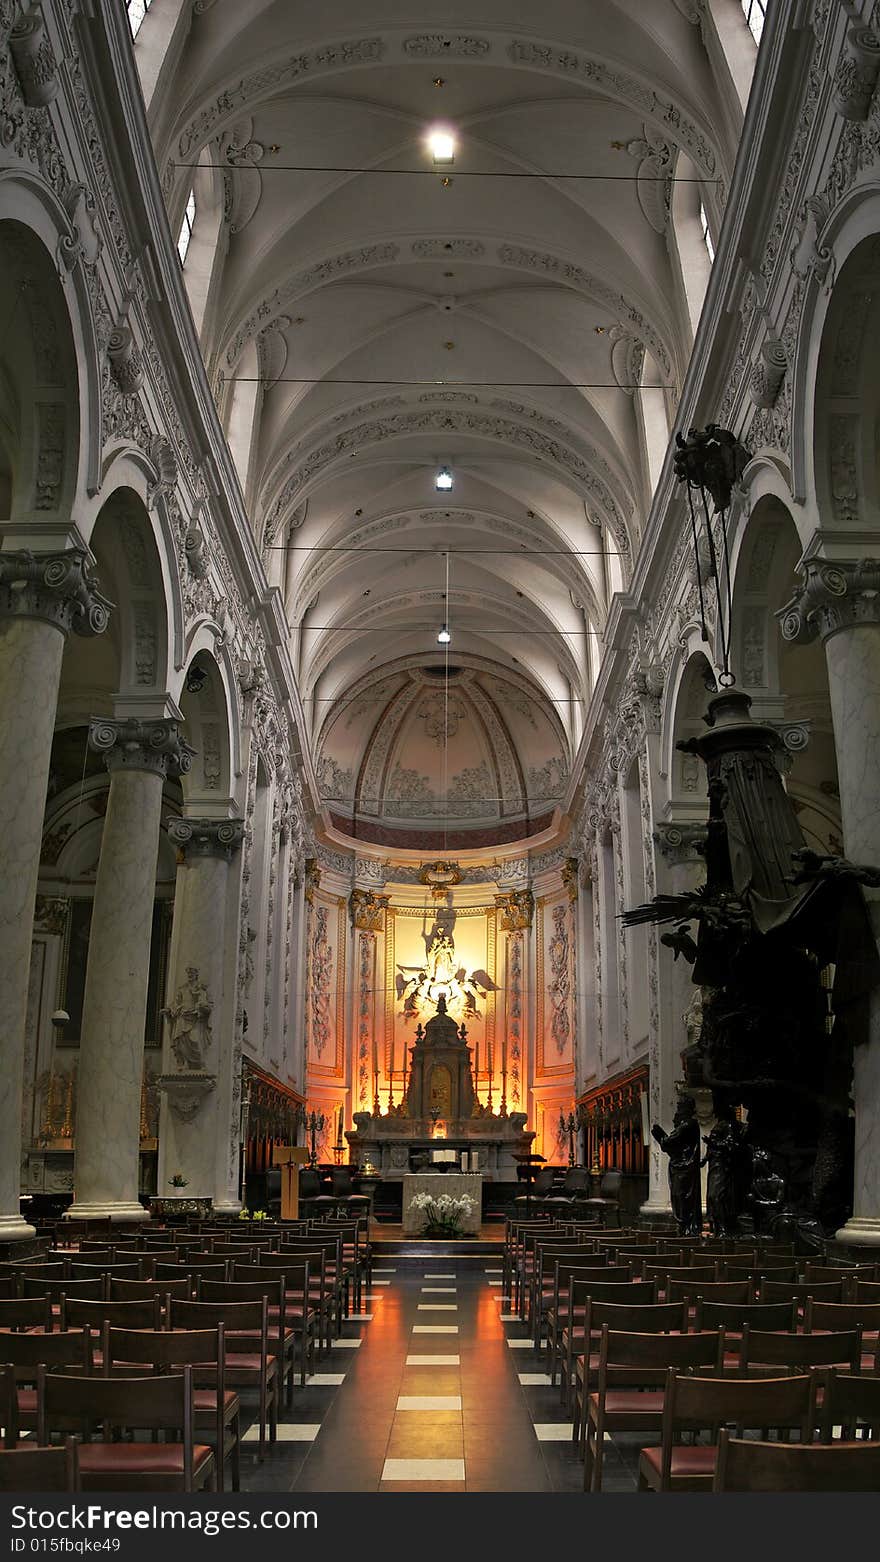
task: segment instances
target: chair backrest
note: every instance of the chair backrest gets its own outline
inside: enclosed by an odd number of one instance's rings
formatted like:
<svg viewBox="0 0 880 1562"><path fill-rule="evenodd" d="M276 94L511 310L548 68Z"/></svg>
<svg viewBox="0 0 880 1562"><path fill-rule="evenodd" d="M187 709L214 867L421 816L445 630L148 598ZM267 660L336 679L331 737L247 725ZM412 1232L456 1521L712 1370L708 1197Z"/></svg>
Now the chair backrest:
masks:
<svg viewBox="0 0 880 1562"><path fill-rule="evenodd" d="M103 1364L105 1373L110 1371L115 1363L143 1365L166 1369L188 1364L199 1369L197 1376L202 1376L202 1368L209 1365L218 1370L223 1366L225 1357L224 1323L219 1320L207 1328L203 1319L201 1327L190 1328L178 1321L169 1329L115 1327L106 1322L102 1337ZM216 1369L212 1374L212 1381L217 1375Z"/></svg>
<svg viewBox="0 0 880 1562"><path fill-rule="evenodd" d="M815 1330L843 1330L857 1328L874 1333L880 1330L880 1302L873 1303L855 1302L846 1303L830 1302L811 1296L807 1301L805 1312L805 1331L810 1334Z"/></svg>
<svg viewBox="0 0 880 1562"><path fill-rule="evenodd" d="M880 1443L864 1442L844 1442L833 1444L781 1444L731 1438L726 1429L721 1430L713 1487L714 1492L790 1491L807 1492L876 1491L880 1486Z"/></svg>
<svg viewBox="0 0 880 1562"><path fill-rule="evenodd" d="M785 1366L792 1370L806 1370L813 1367L839 1365L846 1366L853 1373L859 1373L861 1361L861 1332L860 1328L819 1334L772 1333L752 1329L748 1323L743 1327L740 1351L740 1370L744 1373L767 1366Z"/></svg>
<svg viewBox="0 0 880 1562"><path fill-rule="evenodd" d="M588 1299L585 1317L585 1332L599 1333L603 1326L614 1332L631 1333L644 1333L685 1332L687 1325L687 1311L685 1303L650 1303L636 1304L602 1300L593 1297Z"/></svg>
<svg viewBox="0 0 880 1562"><path fill-rule="evenodd" d="M844 1285L843 1281L827 1282L806 1282L782 1281L762 1276L760 1285L759 1300L769 1302L791 1299L802 1305L810 1295L816 1300L831 1302L842 1302L844 1298Z"/></svg>
<svg viewBox="0 0 880 1562"><path fill-rule="evenodd" d="M61 1447L48 1447L28 1446L0 1451L0 1492L72 1492L80 1490L78 1455L76 1441L68 1436Z"/></svg>
<svg viewBox="0 0 880 1562"><path fill-rule="evenodd" d="M314 1198L321 1192L322 1180L317 1171L308 1168L300 1171L299 1180L299 1198Z"/></svg>
<svg viewBox="0 0 880 1562"><path fill-rule="evenodd" d="M227 1336L233 1333L253 1333L267 1337L268 1321L268 1309L266 1297L257 1299L216 1302L171 1301L169 1322L171 1329L196 1330L209 1328L213 1319L214 1324L223 1323Z"/></svg>
<svg viewBox="0 0 880 1562"><path fill-rule="evenodd" d="M572 1311L576 1313L585 1307L588 1298L592 1297L598 1301L617 1302L629 1305L654 1304L657 1299L657 1288L656 1281L625 1281L609 1282L604 1279L600 1281L582 1281L576 1276L572 1276L570 1283L570 1304Z"/></svg>
<svg viewBox="0 0 880 1562"><path fill-rule="evenodd" d="M667 1369L672 1366L679 1369L708 1368L720 1373L722 1368L724 1335L722 1330L689 1333L635 1332L611 1330L603 1323L600 1337L598 1377L599 1393L603 1393L612 1369L615 1384L625 1380L635 1386L647 1386L665 1383Z"/></svg>
<svg viewBox="0 0 880 1562"><path fill-rule="evenodd" d="M77 1431L88 1441L97 1429L102 1440L107 1430L144 1429L152 1431L183 1431L185 1479L192 1485L192 1368L185 1364L179 1372L138 1377L91 1376L87 1378L47 1372L41 1366L38 1381L38 1441L47 1444L52 1431Z"/></svg>
<svg viewBox="0 0 880 1562"><path fill-rule="evenodd" d="M207 1280L200 1280L198 1290L198 1303L216 1306L231 1303L252 1303L265 1301L268 1308L278 1308L277 1322L274 1316L268 1318L269 1334L283 1336L285 1324L285 1290L283 1277L272 1280L232 1281L223 1282Z"/></svg>
<svg viewBox="0 0 880 1562"><path fill-rule="evenodd" d="M5 1299L0 1300L0 1330L51 1330L53 1326L53 1318L50 1299L48 1295L41 1297Z"/></svg>
<svg viewBox="0 0 880 1562"><path fill-rule="evenodd" d="M48 1294L53 1302L65 1295L74 1296L84 1299L102 1300L106 1291L106 1280L101 1278L93 1280L72 1280L26 1279L22 1281L21 1294L25 1297L43 1296Z"/></svg>
<svg viewBox="0 0 880 1562"><path fill-rule="evenodd" d="M657 1278L662 1286L674 1279L684 1279L693 1283L702 1280L710 1282L719 1279L716 1265L669 1265L663 1261L645 1260L643 1264L642 1277L646 1279Z"/></svg>
<svg viewBox="0 0 880 1562"><path fill-rule="evenodd" d="M686 1300L692 1304L700 1295L707 1301L722 1302L743 1305L751 1301L754 1295L754 1288L748 1279L722 1281L676 1280L668 1281L666 1289L667 1299L672 1302Z"/></svg>
<svg viewBox="0 0 880 1562"><path fill-rule="evenodd" d="M70 1262L70 1275L72 1280L93 1280L112 1273L113 1277L121 1279L141 1279L141 1265L140 1260L134 1263L118 1262L112 1260L108 1263L95 1264L89 1263Z"/></svg>
<svg viewBox="0 0 880 1562"><path fill-rule="evenodd" d="M618 1195L622 1186L623 1175L621 1170L611 1168L602 1173L599 1186L600 1197L614 1197Z"/></svg>
<svg viewBox="0 0 880 1562"><path fill-rule="evenodd" d="M205 1275L217 1279L228 1278L228 1262L221 1258L216 1258L212 1255L209 1259L193 1260L183 1257L178 1264L156 1263L154 1273L156 1280L163 1280L171 1278L180 1278L183 1273L195 1276Z"/></svg>
<svg viewBox="0 0 880 1562"><path fill-rule="evenodd" d="M286 1292L307 1293L312 1270L310 1259L305 1256L296 1259L264 1262L259 1265L234 1264L232 1277L234 1281L260 1280L265 1279L277 1280L280 1278L284 1280Z"/></svg>
<svg viewBox="0 0 880 1562"><path fill-rule="evenodd" d="M182 1300L191 1297L194 1291L195 1281L186 1274L179 1278L158 1280L118 1280L111 1277L108 1284L109 1300L113 1302L124 1302L149 1299L157 1295L161 1300L168 1295Z"/></svg>
<svg viewBox="0 0 880 1562"><path fill-rule="evenodd" d="M850 1300L855 1301L876 1302L880 1301L880 1282L868 1281L857 1277L848 1279L846 1286Z"/></svg>
<svg viewBox="0 0 880 1562"><path fill-rule="evenodd" d="M848 1435L853 1436L857 1424L864 1435L866 1431L874 1438L880 1438L880 1377L876 1374L845 1374L832 1367L825 1370L821 1375L823 1385L820 1430L820 1437L823 1442L832 1442L834 1428L839 1426L848 1430Z"/></svg>
<svg viewBox="0 0 880 1562"><path fill-rule="evenodd" d="M668 1369L664 1410L664 1434L667 1423L672 1434L687 1430L713 1429L727 1423L746 1428L799 1428L803 1441L811 1441L817 1418L816 1410L818 1375L810 1373L771 1378L745 1379L737 1377L702 1376Z"/></svg>
<svg viewBox="0 0 880 1562"><path fill-rule="evenodd" d="M555 1178L555 1169L551 1166L544 1166L539 1169L531 1188L531 1196L541 1196L550 1192L553 1186Z"/></svg>
<svg viewBox="0 0 880 1562"><path fill-rule="evenodd" d="M117 1328L156 1330L161 1327L161 1304L159 1296L155 1294L147 1299L119 1301L91 1301L68 1297L62 1298L61 1324L62 1330L87 1327L100 1334L106 1322Z"/></svg>
<svg viewBox="0 0 880 1562"><path fill-rule="evenodd" d="M67 1261L47 1262L20 1260L9 1266L24 1279L33 1280L37 1279L56 1280L63 1279L67 1272Z"/></svg>
<svg viewBox="0 0 880 1562"><path fill-rule="evenodd" d="M804 1277L806 1281L821 1281L839 1279L852 1280L859 1279L871 1282L877 1282L877 1268L876 1264L845 1265L823 1264L809 1259L804 1266Z"/></svg>
<svg viewBox="0 0 880 1562"><path fill-rule="evenodd" d="M796 1305L793 1301L773 1303L749 1303L743 1304L709 1301L698 1298L696 1305L695 1327L699 1330L721 1327L730 1330L741 1330L747 1322L753 1329L769 1331L775 1330L790 1331L796 1328Z"/></svg>
<svg viewBox="0 0 880 1562"><path fill-rule="evenodd" d="M59 1332L9 1333L0 1336L0 1361L12 1366L18 1379L26 1381L35 1381L38 1366L42 1365L50 1369L65 1367L88 1373L91 1367L93 1337L88 1329L66 1333Z"/></svg>
<svg viewBox="0 0 880 1562"><path fill-rule="evenodd" d="M354 1192L352 1170L349 1166L333 1167L331 1174L331 1190L334 1196L344 1197Z"/></svg>

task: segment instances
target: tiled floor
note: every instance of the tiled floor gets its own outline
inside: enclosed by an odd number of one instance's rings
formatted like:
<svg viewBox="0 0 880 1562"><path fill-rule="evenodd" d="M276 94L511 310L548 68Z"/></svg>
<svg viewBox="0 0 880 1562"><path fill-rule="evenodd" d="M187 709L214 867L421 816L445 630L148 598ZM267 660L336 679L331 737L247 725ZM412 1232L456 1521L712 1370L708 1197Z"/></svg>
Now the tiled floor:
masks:
<svg viewBox="0 0 880 1562"><path fill-rule="evenodd" d="M278 1442L261 1464L250 1438L242 1448L242 1488L250 1491L433 1492L581 1492L582 1460L571 1450L570 1429L555 1388L549 1385L544 1357L536 1355L522 1325L501 1309L509 1304L495 1284L497 1264L429 1258L408 1261L398 1256L394 1269L384 1266L389 1285L371 1296L371 1315L346 1322L342 1336L318 1362L305 1388L296 1387L293 1407L281 1415ZM638 1449L607 1444L603 1487L610 1491L634 1491ZM446 1299L424 1311L435 1281L442 1284Z"/></svg>

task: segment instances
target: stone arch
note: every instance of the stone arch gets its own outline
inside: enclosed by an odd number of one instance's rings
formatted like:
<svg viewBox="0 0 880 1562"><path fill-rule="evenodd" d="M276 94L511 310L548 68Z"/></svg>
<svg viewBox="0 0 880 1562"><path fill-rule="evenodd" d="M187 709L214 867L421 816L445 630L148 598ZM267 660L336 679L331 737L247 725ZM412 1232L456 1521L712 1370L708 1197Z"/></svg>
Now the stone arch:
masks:
<svg viewBox="0 0 880 1562"><path fill-rule="evenodd" d="M877 462L876 431L880 402L876 373L876 343L880 329L880 230L859 242L847 258L837 278L823 326L816 372L814 415L812 434L815 495L823 527L845 530L856 527L876 529L880 523L880 475Z"/></svg>
<svg viewBox="0 0 880 1562"><path fill-rule="evenodd" d="M102 637L114 651L116 660L116 687L105 693L132 706L125 714L136 714L136 705L165 699L173 663L168 606L170 596L167 561L154 517L147 511L142 498L133 488L118 486L105 498L90 530L89 543L96 560L99 580L114 606L108 634ZM88 657L100 657L96 640L85 650L82 644L65 648L65 670L84 669Z"/></svg>
<svg viewBox="0 0 880 1562"><path fill-rule="evenodd" d="M8 511L10 520L59 517L67 530L79 487L83 453L83 432L79 405L88 406L88 397L79 395L81 358L75 341L70 311L49 245L53 236L14 218L0 222L0 289L4 298L5 321L0 344L4 438L8 464ZM63 235L55 230L56 244Z"/></svg>
<svg viewBox="0 0 880 1562"><path fill-rule="evenodd" d="M776 494L767 492L754 504L739 537L733 564L732 666L740 684L752 698L752 714L775 725L784 739L786 784L809 844L820 852L839 848L840 815L836 757L825 654L820 640L808 645L795 645L781 637L777 614L790 598L803 545L790 508Z"/></svg>
<svg viewBox="0 0 880 1562"><path fill-rule="evenodd" d="M804 294L792 371L791 445L793 494L797 500L806 501L813 524L826 526L848 513L845 492L834 498L847 466L870 471L870 427L876 414L876 388L864 406L864 417L854 439L855 462L830 444L832 418L853 416L852 394L836 404L833 393L836 359L840 358L839 373L851 390L860 375L870 381L870 368L863 354L846 369L846 340L853 321L847 315L880 267L880 190L864 186L848 192L829 215L829 203L824 193L812 197L802 212L791 257L795 271L803 278ZM869 484L872 496L876 495L876 475ZM876 526L876 498L872 497L873 522ZM853 432L844 425L839 432Z"/></svg>
<svg viewBox="0 0 880 1562"><path fill-rule="evenodd" d="M186 808L193 815L213 816L228 813L233 773L231 734L227 693L220 667L209 650L202 648L195 651L187 665L178 702L186 724L186 738L195 750L191 769L181 780Z"/></svg>
<svg viewBox="0 0 880 1562"><path fill-rule="evenodd" d="M697 735L705 730L702 718L715 686L714 671L705 650L694 635L683 652L667 709L667 727L664 747L668 780L668 788L673 818L704 813L707 796L704 768L698 757L680 753L676 746L678 742Z"/></svg>

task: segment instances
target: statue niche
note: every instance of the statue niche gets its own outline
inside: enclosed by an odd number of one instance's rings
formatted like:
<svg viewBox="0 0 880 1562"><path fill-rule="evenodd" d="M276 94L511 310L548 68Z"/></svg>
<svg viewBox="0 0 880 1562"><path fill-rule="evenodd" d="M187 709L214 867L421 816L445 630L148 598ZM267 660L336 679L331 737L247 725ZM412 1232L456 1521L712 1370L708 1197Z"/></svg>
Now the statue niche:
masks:
<svg viewBox="0 0 880 1562"><path fill-rule="evenodd" d="M411 1051L411 1067L406 1099L406 1115L411 1118L426 1120L441 1118L447 1122L472 1117L475 1097L471 1068L470 1049L467 1045L464 1024L459 1028L447 1012L445 996L441 993L438 1000L436 1013L424 1027L418 1026L414 1045Z"/></svg>

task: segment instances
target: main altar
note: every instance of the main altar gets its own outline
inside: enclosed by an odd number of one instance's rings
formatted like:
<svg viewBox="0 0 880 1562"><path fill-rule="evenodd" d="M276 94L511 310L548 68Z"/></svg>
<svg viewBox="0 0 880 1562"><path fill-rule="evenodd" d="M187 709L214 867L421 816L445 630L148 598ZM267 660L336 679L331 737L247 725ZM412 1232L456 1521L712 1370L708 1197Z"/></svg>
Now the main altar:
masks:
<svg viewBox="0 0 880 1562"><path fill-rule="evenodd" d="M346 1134L352 1157L361 1167L369 1163L383 1179L399 1178L406 1173L430 1165L437 1151L455 1152L456 1161L466 1153L468 1166L498 1181L516 1181L518 1158L529 1153L534 1133L525 1129L526 1114L492 1110L479 1101L474 1087L472 1053L464 1024L458 1027L447 1011L445 995L440 992L435 1015L416 1031L414 1044L408 1049L407 1088L402 1101L387 1112L354 1113L355 1130Z"/></svg>

